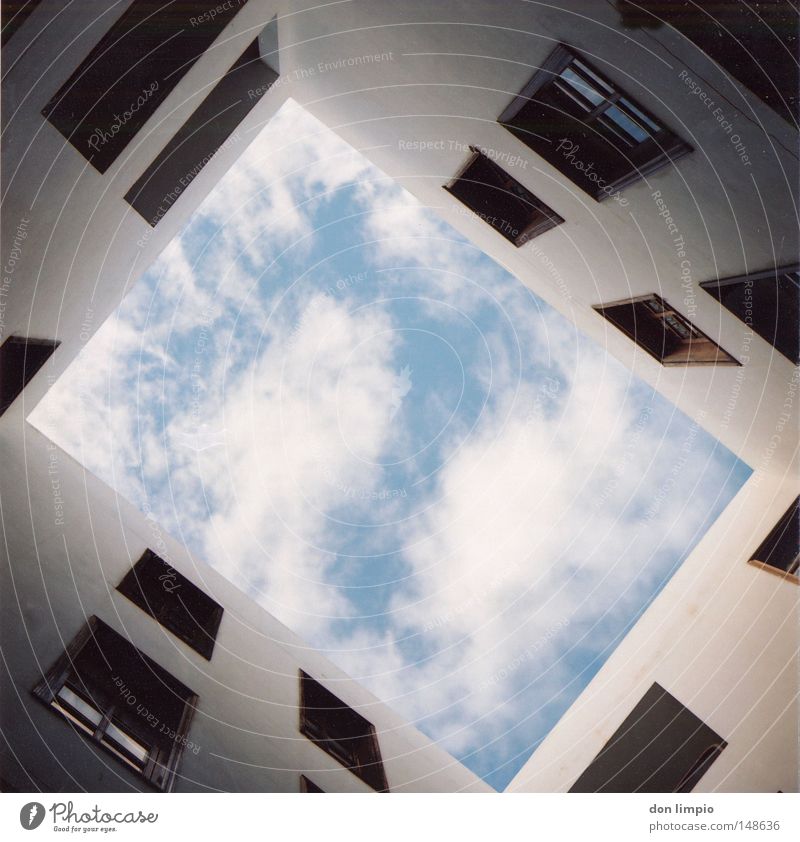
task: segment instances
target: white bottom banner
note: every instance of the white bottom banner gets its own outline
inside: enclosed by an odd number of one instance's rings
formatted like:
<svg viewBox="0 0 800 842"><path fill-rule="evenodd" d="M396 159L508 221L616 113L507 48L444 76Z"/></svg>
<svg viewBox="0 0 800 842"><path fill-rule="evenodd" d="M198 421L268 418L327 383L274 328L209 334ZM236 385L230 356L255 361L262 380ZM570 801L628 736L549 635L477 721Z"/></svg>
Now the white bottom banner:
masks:
<svg viewBox="0 0 800 842"><path fill-rule="evenodd" d="M554 794L400 795L385 797L330 794L310 802L299 794L56 794L15 794L0 795L0 833L3 839L32 839L31 832L41 836L94 834L119 839L178 840L199 834L204 840L219 833L229 839L316 839L331 842L378 839L387 842L427 839L437 833L449 840L497 842L503 838L612 840L618 842L653 840L740 840L755 839L784 840L800 838L800 798L797 794L611 795Z"/></svg>

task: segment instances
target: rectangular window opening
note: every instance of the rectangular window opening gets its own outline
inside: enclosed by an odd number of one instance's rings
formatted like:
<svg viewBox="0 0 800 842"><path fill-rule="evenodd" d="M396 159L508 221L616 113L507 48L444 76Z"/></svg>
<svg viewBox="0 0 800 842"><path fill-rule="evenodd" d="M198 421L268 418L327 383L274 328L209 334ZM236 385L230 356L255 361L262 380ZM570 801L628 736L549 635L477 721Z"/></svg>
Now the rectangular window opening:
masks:
<svg viewBox="0 0 800 842"><path fill-rule="evenodd" d="M621 189L686 154L692 149L586 61L563 45L559 45L523 89L498 118L498 122L578 186L598 201L613 195Z"/></svg>
<svg viewBox="0 0 800 842"><path fill-rule="evenodd" d="M160 790L169 791L172 787L193 712L197 703L196 695L127 640L96 617L92 617L33 690L34 695L54 712L75 726L79 733L108 752Z"/></svg>
<svg viewBox="0 0 800 842"><path fill-rule="evenodd" d="M158 223L214 155L235 133L236 129L277 79L279 75L261 59L258 37L247 48L143 173L126 194L125 199L153 228Z"/></svg>
<svg viewBox="0 0 800 842"><path fill-rule="evenodd" d="M300 732L374 789L381 792L389 790L381 757L377 736L373 725L301 669L300 674Z"/></svg>
<svg viewBox="0 0 800 842"><path fill-rule="evenodd" d="M571 788L569 792L616 792L621 793L644 792L654 793L691 792L728 743L662 687L655 682Z"/></svg>
<svg viewBox="0 0 800 842"><path fill-rule="evenodd" d="M0 347L0 416L4 413L53 353L60 343L56 341L11 335Z"/></svg>
<svg viewBox="0 0 800 842"><path fill-rule="evenodd" d="M181 640L207 659L211 658L224 609L188 579L173 568L152 551L148 549L118 585L117 590L133 602Z"/></svg>
<svg viewBox="0 0 800 842"><path fill-rule="evenodd" d="M134 0L106 33L43 109L43 115L101 174L107 170L193 65L248 0L239 0L218 6L214 15L205 15L195 0Z"/></svg>
<svg viewBox="0 0 800 842"><path fill-rule="evenodd" d="M800 365L800 265L794 264L746 275L702 282L700 286L732 313L795 365Z"/></svg>
<svg viewBox="0 0 800 842"><path fill-rule="evenodd" d="M513 244L518 247L563 222L563 218L545 204L477 148L471 147L473 156L462 171L445 189L453 195Z"/></svg>
<svg viewBox="0 0 800 842"><path fill-rule="evenodd" d="M595 310L607 319L664 366L691 365L740 365L735 359L655 293L622 301L593 306Z"/></svg>
<svg viewBox="0 0 800 842"><path fill-rule="evenodd" d="M776 572L797 583L800 570L800 496L791 505L751 557L750 562L772 572Z"/></svg>

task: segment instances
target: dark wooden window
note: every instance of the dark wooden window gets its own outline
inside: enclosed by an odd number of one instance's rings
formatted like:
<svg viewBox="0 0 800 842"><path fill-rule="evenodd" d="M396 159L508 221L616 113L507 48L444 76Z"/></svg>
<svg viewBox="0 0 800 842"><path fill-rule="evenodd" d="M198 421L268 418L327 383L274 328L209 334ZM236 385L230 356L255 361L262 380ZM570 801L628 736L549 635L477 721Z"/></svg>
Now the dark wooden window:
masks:
<svg viewBox="0 0 800 842"><path fill-rule="evenodd" d="M726 364L739 365L737 361L706 335L695 327L658 295L652 294L597 306L593 308L665 366L676 365L717 365Z"/></svg>
<svg viewBox="0 0 800 842"><path fill-rule="evenodd" d="M194 0L134 0L44 108L43 115L101 173L106 171L195 62L248 0L234 0L227 4L220 4L213 16L203 14L208 9Z"/></svg>
<svg viewBox="0 0 800 842"><path fill-rule="evenodd" d="M472 146L473 156L458 176L445 188L486 222L517 247L563 222L562 218L478 149Z"/></svg>
<svg viewBox="0 0 800 842"><path fill-rule="evenodd" d="M0 416L4 413L28 383L50 357L60 343L58 341L35 339L27 337L9 336L0 348Z"/></svg>
<svg viewBox="0 0 800 842"><path fill-rule="evenodd" d="M96 617L92 617L34 689L33 693L53 711L71 723L77 731L102 747L130 769L161 790L167 791L172 788L180 756L189 743L187 735L192 713L196 706L197 696L124 638Z"/></svg>
<svg viewBox="0 0 800 842"><path fill-rule="evenodd" d="M257 38L242 54L126 194L125 200L154 227L196 176L231 135L279 75L261 60Z"/></svg>
<svg viewBox="0 0 800 842"><path fill-rule="evenodd" d="M7 41L11 38L27 19L30 14L42 0L2 0L0 7L0 25L2 28L2 34L0 38L0 44L5 45Z"/></svg>
<svg viewBox="0 0 800 842"><path fill-rule="evenodd" d="M304 775L300 775L300 791L303 793L323 793L324 791L317 785L307 777Z"/></svg>
<svg viewBox="0 0 800 842"><path fill-rule="evenodd" d="M133 568L126 574L117 589L179 638L210 661L217 633L224 609L203 591L150 550L147 550Z"/></svg>
<svg viewBox="0 0 800 842"><path fill-rule="evenodd" d="M800 364L800 266L792 265L770 270L756 272L749 275L702 282L701 287L752 329L796 365Z"/></svg>
<svg viewBox="0 0 800 842"><path fill-rule="evenodd" d="M731 75L787 120L796 124L799 118L798 93L800 89L800 69L798 65L798 14L796 2L789 0L760 0L756 3L740 0L641 0L632 2L618 1L624 26L653 28L664 22L673 27L699 47Z"/></svg>
<svg viewBox="0 0 800 842"><path fill-rule="evenodd" d="M726 745L725 741L662 687L654 683L597 756L573 785L569 792L643 792L658 793L691 791Z"/></svg>
<svg viewBox="0 0 800 842"><path fill-rule="evenodd" d="M377 737L374 726L301 669L300 674L300 732L377 791L389 791L383 766Z"/></svg>
<svg viewBox="0 0 800 842"><path fill-rule="evenodd" d="M618 190L691 151L690 147L585 60L560 44L525 87L498 118L500 123L582 189L598 201L613 196Z"/></svg>
<svg viewBox="0 0 800 842"><path fill-rule="evenodd" d="M800 569L800 496L792 504L752 556L751 562L755 562L796 578Z"/></svg>

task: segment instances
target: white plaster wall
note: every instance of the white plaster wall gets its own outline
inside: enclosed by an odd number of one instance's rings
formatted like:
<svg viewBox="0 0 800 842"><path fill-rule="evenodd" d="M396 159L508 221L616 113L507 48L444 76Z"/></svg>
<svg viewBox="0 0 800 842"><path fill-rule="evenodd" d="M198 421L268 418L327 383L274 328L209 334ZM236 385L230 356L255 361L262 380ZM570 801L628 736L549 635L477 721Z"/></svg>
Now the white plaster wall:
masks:
<svg viewBox="0 0 800 842"><path fill-rule="evenodd" d="M798 493L796 484L776 482L770 475L756 473L748 481L584 691L509 785L509 791L567 791L598 753L654 681L660 684L729 743L693 791L769 792L798 790L798 585L746 562Z"/></svg>

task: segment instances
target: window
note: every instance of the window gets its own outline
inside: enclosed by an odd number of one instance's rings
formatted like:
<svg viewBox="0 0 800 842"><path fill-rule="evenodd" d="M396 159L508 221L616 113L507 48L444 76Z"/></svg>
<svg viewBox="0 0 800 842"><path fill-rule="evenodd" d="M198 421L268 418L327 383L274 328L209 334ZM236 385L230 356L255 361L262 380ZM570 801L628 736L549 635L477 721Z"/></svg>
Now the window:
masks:
<svg viewBox="0 0 800 842"><path fill-rule="evenodd" d="M0 348L0 416L4 413L33 377L49 358L60 343L56 341L35 339L27 337L9 336Z"/></svg>
<svg viewBox="0 0 800 842"><path fill-rule="evenodd" d="M470 147L474 154L460 174L445 188L517 247L563 222L562 218L485 155L474 147Z"/></svg>
<svg viewBox="0 0 800 842"><path fill-rule="evenodd" d="M769 342L783 355L796 365L800 364L800 266L793 265L743 276L703 282L700 286L764 339Z"/></svg>
<svg viewBox="0 0 800 842"><path fill-rule="evenodd" d="M260 59L259 39L255 39L242 54L126 194L125 200L154 227L190 183L231 135L277 78L278 74Z"/></svg>
<svg viewBox="0 0 800 842"><path fill-rule="evenodd" d="M757 3L728 0L705 0L701 3L691 0L618 0L623 26L656 28L663 21L693 42L729 73L783 117L795 124L799 118L798 95L800 88L800 71L797 60L798 37L797 6L790 0L761 0Z"/></svg>
<svg viewBox="0 0 800 842"><path fill-rule="evenodd" d="M301 670L300 677L301 702L300 709L300 732L377 791L389 791L384 771L378 742L374 727L358 713L353 710L315 680Z"/></svg>
<svg viewBox="0 0 800 842"><path fill-rule="evenodd" d="M300 791L303 793L323 793L324 791L312 781L304 775L300 775Z"/></svg>
<svg viewBox="0 0 800 842"><path fill-rule="evenodd" d="M206 659L210 660L224 609L184 576L176 571L152 551L148 549L118 586L119 591Z"/></svg>
<svg viewBox="0 0 800 842"><path fill-rule="evenodd" d="M671 132L587 62L560 44L521 92L497 119L500 123L593 198L601 200L690 151L690 147Z"/></svg>
<svg viewBox="0 0 800 842"><path fill-rule="evenodd" d="M752 556L750 562L765 569L785 574L796 582L800 568L800 496L792 504Z"/></svg>
<svg viewBox="0 0 800 842"><path fill-rule="evenodd" d="M214 15L205 16L195 0L134 0L44 108L43 115L101 174L106 171L195 62L248 0L221 4Z"/></svg>
<svg viewBox="0 0 800 842"><path fill-rule="evenodd" d="M610 321L630 338L665 366L676 365L720 365L724 364L739 365L737 361L687 320L658 295L652 294L603 305L597 305L593 308Z"/></svg>
<svg viewBox="0 0 800 842"><path fill-rule="evenodd" d="M574 784L569 792L690 792L726 746L726 742L662 687L654 683L597 756Z"/></svg>
<svg viewBox="0 0 800 842"><path fill-rule="evenodd" d="M32 692L53 711L71 723L76 730L111 754L127 767L161 790L169 791L172 787L181 753L188 742L186 738L191 717L197 701L196 695L98 618L93 617Z"/></svg>

